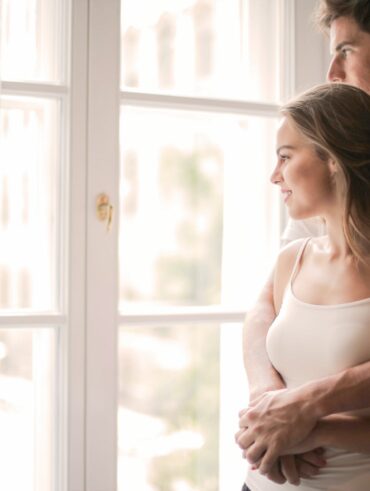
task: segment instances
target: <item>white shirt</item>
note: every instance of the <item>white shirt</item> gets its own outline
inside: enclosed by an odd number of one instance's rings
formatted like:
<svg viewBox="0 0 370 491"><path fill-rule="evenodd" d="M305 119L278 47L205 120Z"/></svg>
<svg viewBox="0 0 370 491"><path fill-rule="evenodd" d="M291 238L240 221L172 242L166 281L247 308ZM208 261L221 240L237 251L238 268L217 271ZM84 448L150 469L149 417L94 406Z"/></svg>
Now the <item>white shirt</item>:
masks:
<svg viewBox="0 0 370 491"><path fill-rule="evenodd" d="M323 219L319 217L314 217L304 220L297 220L289 219L288 223L286 227L282 236L282 246L292 241L300 238L311 237L316 237L321 236L326 234L326 228L325 223Z"/></svg>

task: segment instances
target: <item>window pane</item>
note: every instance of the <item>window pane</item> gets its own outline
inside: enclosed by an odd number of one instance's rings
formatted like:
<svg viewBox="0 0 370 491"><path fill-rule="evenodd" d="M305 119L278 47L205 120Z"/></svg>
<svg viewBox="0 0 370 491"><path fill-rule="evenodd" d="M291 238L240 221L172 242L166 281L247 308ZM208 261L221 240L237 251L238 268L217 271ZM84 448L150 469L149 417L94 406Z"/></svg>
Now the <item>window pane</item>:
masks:
<svg viewBox="0 0 370 491"><path fill-rule="evenodd" d="M278 23L279 19L279 2L268 0L231 0L222 2L214 0L135 0L122 0L122 40L121 83L122 88L131 88L146 91L160 91L210 97L241 98L252 100L275 101L279 99L278 63L279 43Z"/></svg>
<svg viewBox="0 0 370 491"><path fill-rule="evenodd" d="M123 108L121 122L121 190L120 269L121 309L129 304L142 305L209 305L223 303L246 306L254 297L259 281L264 280L278 245L278 223L279 207L269 177L274 160L275 119L194 113L155 111L131 108Z"/></svg>
<svg viewBox="0 0 370 491"><path fill-rule="evenodd" d="M118 485L119 491L230 491L233 482L238 490L244 478L244 463L234 441L239 404L247 402L247 392L243 372L240 340L241 326L190 325L179 325L164 327L121 327L119 335L119 443ZM236 394L231 398L224 391L223 381L229 387L231 379L240 389L240 397ZM228 476L227 487L221 486ZM229 360L239 360L239 365L234 364ZM235 338L238 343L235 350Z"/></svg>
<svg viewBox="0 0 370 491"><path fill-rule="evenodd" d="M54 474L55 416L54 396L55 364L55 331L48 329L24 329L16 328L12 329L0 328L0 460L1 464L0 481L0 489L8 491L50 491L53 487Z"/></svg>
<svg viewBox="0 0 370 491"><path fill-rule="evenodd" d="M62 73L62 62L61 49L63 40L62 19L66 17L61 14L66 3L62 0L1 0L0 5L1 35L0 39L1 55L0 54L2 76L3 80L26 81L60 82L64 77Z"/></svg>
<svg viewBox="0 0 370 491"><path fill-rule="evenodd" d="M0 124L0 241L1 245L0 266L0 309L18 309L51 310L56 308L56 248L59 193L59 130L60 108L58 101L32 98L3 97L1 101Z"/></svg>

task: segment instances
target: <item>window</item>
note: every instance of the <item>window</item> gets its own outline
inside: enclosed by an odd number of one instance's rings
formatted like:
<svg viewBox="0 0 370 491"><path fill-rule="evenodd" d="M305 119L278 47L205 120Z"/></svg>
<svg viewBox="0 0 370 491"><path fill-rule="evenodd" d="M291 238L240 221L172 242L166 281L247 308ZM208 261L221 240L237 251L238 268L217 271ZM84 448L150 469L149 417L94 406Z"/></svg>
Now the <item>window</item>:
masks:
<svg viewBox="0 0 370 491"><path fill-rule="evenodd" d="M268 180L274 161L273 147L281 94L282 67L279 46L282 41L283 3L266 1L218 2L207 0L156 2L121 0L121 36L122 40L120 146L121 152L119 253L120 328L119 333L118 490L224 491L240 487L244 477L244 465L233 439L237 421L237 411L246 403L248 395L242 367L241 326L246 307L252 303L262 281L266 278L279 244L280 213L277 198ZM239 391L230 391L230 380Z"/></svg>
<svg viewBox="0 0 370 491"><path fill-rule="evenodd" d="M0 4L1 34L1 64L2 90L0 120L0 241L1 245L0 266L0 428L1 433L0 450L1 465L0 488L11 491L23 490L51 491L56 481L60 468L59 456L62 447L60 410L64 404L62 388L64 383L61 361L61 346L66 335L65 310L65 276L66 238L64 226L66 213L65 186L67 171L66 148L67 69L68 53L67 46L68 2L39 0L15 1L5 0Z"/></svg>
<svg viewBox="0 0 370 491"><path fill-rule="evenodd" d="M1 106L0 117L0 428L0 488L9 491L225 491L239 486L244 476L244 464L233 441L237 410L245 404L248 395L241 359L241 328L246 309L252 304L270 268L279 243L282 217L278 197L267 181L274 161L274 140L280 100L308 81L310 85L322 79L324 43L305 26L315 0L155 0L77 0L3 0L0 4ZM302 56L309 36L313 55Z"/></svg>

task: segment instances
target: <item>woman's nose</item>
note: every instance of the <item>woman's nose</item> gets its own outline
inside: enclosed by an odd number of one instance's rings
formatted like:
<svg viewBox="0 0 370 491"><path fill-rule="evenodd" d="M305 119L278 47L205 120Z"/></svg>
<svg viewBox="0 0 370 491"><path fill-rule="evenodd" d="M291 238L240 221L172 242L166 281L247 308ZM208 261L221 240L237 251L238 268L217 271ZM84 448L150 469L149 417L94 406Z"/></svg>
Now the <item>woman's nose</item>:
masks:
<svg viewBox="0 0 370 491"><path fill-rule="evenodd" d="M274 184L278 184L281 180L281 175L278 164L276 166L272 173L270 177L270 182Z"/></svg>

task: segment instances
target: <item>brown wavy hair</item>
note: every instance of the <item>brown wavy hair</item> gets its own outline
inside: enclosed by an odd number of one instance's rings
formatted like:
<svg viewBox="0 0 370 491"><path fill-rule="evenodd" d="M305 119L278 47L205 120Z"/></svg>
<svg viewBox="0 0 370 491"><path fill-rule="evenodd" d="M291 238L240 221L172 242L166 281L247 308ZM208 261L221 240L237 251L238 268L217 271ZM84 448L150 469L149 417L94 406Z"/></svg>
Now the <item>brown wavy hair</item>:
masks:
<svg viewBox="0 0 370 491"><path fill-rule="evenodd" d="M370 264L370 95L358 88L345 84L333 83L318 86L311 89L284 105L281 110L282 114L290 117L298 129L302 133L312 142L317 153L322 160L327 162L330 157L338 165L338 182L344 198L343 217L343 229L347 243L354 257L359 261L368 265Z"/></svg>
<svg viewBox="0 0 370 491"><path fill-rule="evenodd" d="M327 30L331 25L333 21L339 17L352 17L358 25L362 31L370 32L370 0L320 0L316 8L315 17L317 23L323 30Z"/></svg>

